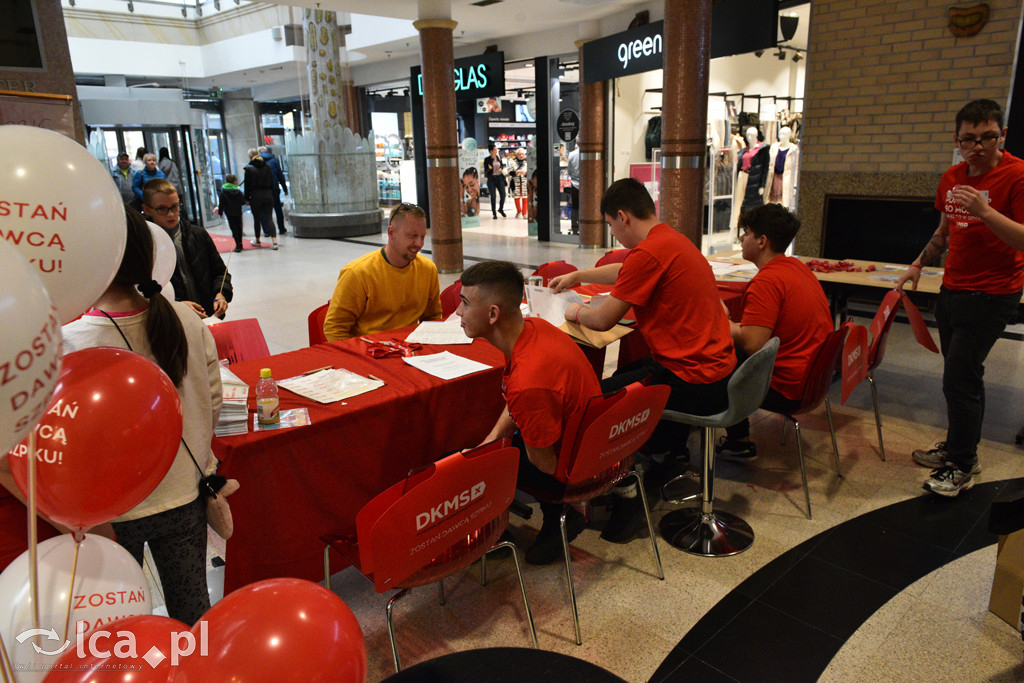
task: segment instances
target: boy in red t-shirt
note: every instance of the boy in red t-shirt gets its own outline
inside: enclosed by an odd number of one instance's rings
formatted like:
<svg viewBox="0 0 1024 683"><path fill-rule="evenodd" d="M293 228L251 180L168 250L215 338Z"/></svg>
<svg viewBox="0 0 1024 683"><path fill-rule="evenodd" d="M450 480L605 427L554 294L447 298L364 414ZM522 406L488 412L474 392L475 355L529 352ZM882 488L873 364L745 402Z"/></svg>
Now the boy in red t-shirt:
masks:
<svg viewBox="0 0 1024 683"><path fill-rule="evenodd" d="M492 260L471 266L462 275L461 303L457 310L466 334L471 338L483 337L507 357L502 380L506 407L483 443L511 435L521 452L518 480L519 486L557 496L564 492L565 469L569 464L558 460L564 428L573 417L583 412L591 398L601 394L601 388L589 361L569 336L543 320L535 318L524 319L520 309L523 292L523 276L514 264ZM526 561L531 564L548 564L562 556L560 522L561 504L541 503L543 523L535 542L525 553ZM583 514L570 507L566 522L568 541L574 539L585 527Z"/></svg>
<svg viewBox="0 0 1024 683"><path fill-rule="evenodd" d="M947 436L933 448L915 450L911 455L916 463L934 469L923 488L950 498L974 485L974 475L981 471L977 453L984 413L984 360L1020 303L1024 274L1024 161L1001 149L1006 134L1001 107L993 100L981 99L970 102L957 113L954 140L965 160L946 171L939 184L935 205L942 213L938 228L918 258L897 281L900 290L909 279L916 291L922 265L933 265L948 250L944 276L935 311L944 363L942 387L947 406Z"/></svg>
<svg viewBox="0 0 1024 683"><path fill-rule="evenodd" d="M824 290L811 270L799 260L784 254L800 227L799 219L779 204L764 204L741 214L738 221L743 258L755 264L759 270L745 290L742 301L742 318L740 322L730 322L730 332L739 354L749 356L761 349L770 338L777 336L780 341L769 390L761 406L769 411L786 412L798 407L802 394L803 375L834 326ZM756 448L749 438L749 421L745 420L729 429L715 451L724 459L747 462L757 459Z"/></svg>
<svg viewBox="0 0 1024 683"><path fill-rule="evenodd" d="M710 264L691 241L656 217L654 202L642 184L628 177L609 185L602 198L601 211L615 238L631 251L622 263L569 273L554 279L549 284L556 292L580 282L614 285L609 296L598 306L569 306L564 317L595 330L609 330L632 308L640 331L651 351L651 357L621 370L602 384L607 392L645 378L651 383L669 385L672 391L667 405L668 409L706 416L725 410L728 405L727 383L737 363L728 323ZM602 533L603 539L624 544L646 530L641 502L632 486L617 491L610 518ZM671 460L685 451L688 427L663 421L643 449L650 457L658 479L673 471ZM653 477L647 476L648 487Z"/></svg>

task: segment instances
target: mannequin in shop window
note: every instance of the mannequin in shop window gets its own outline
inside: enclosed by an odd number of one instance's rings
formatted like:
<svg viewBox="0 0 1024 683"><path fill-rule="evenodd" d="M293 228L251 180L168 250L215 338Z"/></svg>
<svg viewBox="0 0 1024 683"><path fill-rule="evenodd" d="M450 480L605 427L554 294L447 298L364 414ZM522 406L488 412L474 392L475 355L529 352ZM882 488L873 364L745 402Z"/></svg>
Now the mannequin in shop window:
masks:
<svg viewBox="0 0 1024 683"><path fill-rule="evenodd" d="M747 147L742 153L739 160L739 168L734 196L734 208L739 205L739 212L744 212L764 203L764 191L769 169L769 147L764 144L762 135L756 127L750 126L745 132Z"/></svg>
<svg viewBox="0 0 1024 683"><path fill-rule="evenodd" d="M769 154L769 168L771 172L766 203L778 203L789 210L794 210L795 190L799 151L798 147L791 142L792 136L792 129L785 125L779 131L779 141L771 146Z"/></svg>

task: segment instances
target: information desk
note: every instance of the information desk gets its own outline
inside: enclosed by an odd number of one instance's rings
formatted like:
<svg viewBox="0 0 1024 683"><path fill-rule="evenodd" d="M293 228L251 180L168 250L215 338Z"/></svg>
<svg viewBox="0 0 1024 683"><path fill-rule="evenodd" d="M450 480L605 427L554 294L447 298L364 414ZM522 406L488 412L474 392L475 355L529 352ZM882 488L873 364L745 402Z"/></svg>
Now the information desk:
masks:
<svg viewBox="0 0 1024 683"><path fill-rule="evenodd" d="M405 477L411 469L426 465L448 452L477 445L490 431L504 405L500 390L504 355L482 339L470 345L426 346L420 354L446 351L490 365L492 369L445 382L406 364L400 356L376 360L366 354L367 343L355 338L232 365L231 370L250 386L250 433L214 439L214 451L223 461L219 472L240 482L240 490L229 498L234 522L234 534L227 544L225 593L252 582L274 577L295 577L321 582L323 575L323 547L318 539L323 534L355 532L355 514L374 496ZM280 408L308 408L312 425L271 431L251 432L251 421L255 403L255 387L261 368L270 367L274 379L284 379L327 366L346 369L365 376L374 375L386 383L382 388L339 402L322 405L280 388ZM372 339L404 339L414 327L373 335Z"/></svg>

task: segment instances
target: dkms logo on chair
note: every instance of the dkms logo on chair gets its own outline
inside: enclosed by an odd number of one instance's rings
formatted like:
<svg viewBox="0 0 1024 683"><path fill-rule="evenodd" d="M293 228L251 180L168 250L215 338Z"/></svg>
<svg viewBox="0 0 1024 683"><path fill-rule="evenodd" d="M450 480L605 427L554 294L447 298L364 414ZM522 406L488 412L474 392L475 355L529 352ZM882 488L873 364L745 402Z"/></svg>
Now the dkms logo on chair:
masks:
<svg viewBox="0 0 1024 683"><path fill-rule="evenodd" d="M448 500L439 503L428 511L417 514L416 519L416 529L419 531L444 519L474 502L483 495L485 488L485 483L481 481Z"/></svg>

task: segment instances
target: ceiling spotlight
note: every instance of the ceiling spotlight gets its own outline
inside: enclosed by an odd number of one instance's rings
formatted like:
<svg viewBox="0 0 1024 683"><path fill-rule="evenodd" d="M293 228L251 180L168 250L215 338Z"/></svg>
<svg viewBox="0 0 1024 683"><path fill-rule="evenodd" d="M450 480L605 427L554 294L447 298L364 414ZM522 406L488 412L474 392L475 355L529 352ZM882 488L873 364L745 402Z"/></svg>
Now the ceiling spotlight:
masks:
<svg viewBox="0 0 1024 683"><path fill-rule="evenodd" d="M201 17L203 16L202 8L199 0L197 0L195 9L198 16Z"/></svg>
<svg viewBox="0 0 1024 683"><path fill-rule="evenodd" d="M133 2L130 0L127 4L128 9L129 13L133 13L134 11L134 7Z"/></svg>
<svg viewBox="0 0 1024 683"><path fill-rule="evenodd" d="M181 10L181 13L183 18L187 18L187 10L185 6L183 6Z"/></svg>
<svg viewBox="0 0 1024 683"><path fill-rule="evenodd" d="M75 0L69 0L69 4L71 7L75 7Z"/></svg>
<svg viewBox="0 0 1024 683"><path fill-rule="evenodd" d="M754 53L757 58L761 58L763 55L765 51L763 50L758 50L754 52Z"/></svg>
<svg viewBox="0 0 1024 683"><path fill-rule="evenodd" d="M802 57L801 56L798 52L795 52L792 58L793 62L797 62L801 61Z"/></svg>
<svg viewBox="0 0 1024 683"><path fill-rule="evenodd" d="M780 49L775 54L775 56L781 61L783 61L787 58L787 54L784 50Z"/></svg>
<svg viewBox="0 0 1024 683"><path fill-rule="evenodd" d="M213 0L213 5L214 3L215 10L220 11L221 7L220 6L220 0Z"/></svg>

